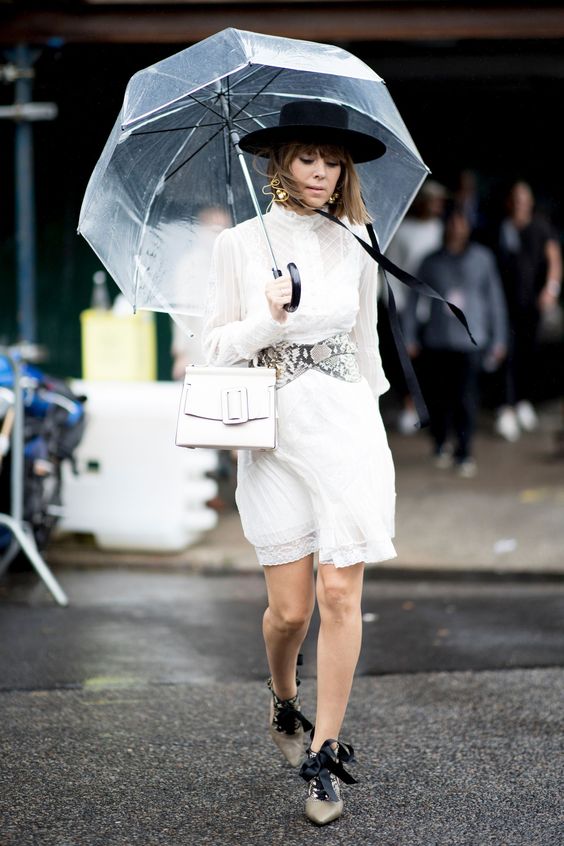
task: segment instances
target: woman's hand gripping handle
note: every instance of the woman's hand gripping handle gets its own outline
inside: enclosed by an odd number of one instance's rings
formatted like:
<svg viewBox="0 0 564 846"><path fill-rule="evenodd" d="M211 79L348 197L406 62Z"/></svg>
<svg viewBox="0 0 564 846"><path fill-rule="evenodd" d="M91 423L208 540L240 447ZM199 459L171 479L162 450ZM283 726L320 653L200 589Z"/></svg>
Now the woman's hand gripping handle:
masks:
<svg viewBox="0 0 564 846"><path fill-rule="evenodd" d="M301 282L299 272L295 264L291 262L288 266L288 275L282 276L281 270L277 269L273 270L275 278L266 285L265 293L273 319L280 323L284 323L287 319L288 312L294 312L297 308L299 304L301 295Z"/></svg>

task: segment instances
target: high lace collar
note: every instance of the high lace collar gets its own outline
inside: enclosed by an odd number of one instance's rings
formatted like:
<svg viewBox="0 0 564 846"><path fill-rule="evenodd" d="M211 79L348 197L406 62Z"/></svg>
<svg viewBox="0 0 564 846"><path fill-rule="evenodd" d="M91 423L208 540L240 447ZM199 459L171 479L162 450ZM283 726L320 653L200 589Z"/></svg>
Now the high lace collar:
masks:
<svg viewBox="0 0 564 846"><path fill-rule="evenodd" d="M273 202L271 207L266 216L267 220L270 218L276 225L280 225L294 229L298 228L305 231L315 230L322 226L325 220L321 215L314 213L310 215L302 215L289 209L283 208L278 204Z"/></svg>

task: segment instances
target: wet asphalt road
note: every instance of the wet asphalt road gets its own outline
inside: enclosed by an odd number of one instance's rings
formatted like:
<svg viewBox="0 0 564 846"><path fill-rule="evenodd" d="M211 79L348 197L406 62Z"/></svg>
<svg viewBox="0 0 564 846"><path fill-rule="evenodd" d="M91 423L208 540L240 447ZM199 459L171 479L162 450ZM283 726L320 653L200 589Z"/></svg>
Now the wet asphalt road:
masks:
<svg viewBox="0 0 564 846"><path fill-rule="evenodd" d="M0 846L125 846L239 844L363 843L387 846L562 846L564 842L564 766L562 705L564 688L564 581L557 579L424 580L371 578L366 583L363 606L365 620L362 656L342 735L357 747L359 785L346 791L346 816L325 830L313 829L302 816L303 785L278 757L266 735L266 666L260 628L266 593L261 575L206 576L174 572L64 570L57 574L72 604L59 609L31 574L14 574L0 585L0 732L2 743ZM306 714L315 714L315 619L304 647L302 698Z"/></svg>
<svg viewBox="0 0 564 846"><path fill-rule="evenodd" d="M210 577L190 573L82 570L63 572L60 578L70 598L70 607L58 608L31 574L12 577L9 593L0 596L0 641L2 646L0 690L26 690L80 687L98 678L134 680L139 683L163 683L262 680L267 674L261 630L262 613L267 600L261 573ZM358 675L564 666L564 579L528 580L435 580L367 578L363 592L364 640ZM314 677L315 639L319 620L315 616L304 647L303 676Z"/></svg>

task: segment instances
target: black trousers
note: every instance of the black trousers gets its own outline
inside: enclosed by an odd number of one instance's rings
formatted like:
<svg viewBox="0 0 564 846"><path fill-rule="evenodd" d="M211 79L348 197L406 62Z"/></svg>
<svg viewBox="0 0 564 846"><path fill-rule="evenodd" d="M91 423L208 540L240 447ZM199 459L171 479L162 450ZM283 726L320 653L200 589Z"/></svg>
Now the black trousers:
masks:
<svg viewBox="0 0 564 846"><path fill-rule="evenodd" d="M454 456L456 461L463 461L472 455L472 441L475 429L479 400L479 379L482 357L480 351L458 352L446 349L427 349L422 352L419 370L422 386L430 417L430 425L429 430L436 453L442 449L451 436L454 436Z"/></svg>
<svg viewBox="0 0 564 846"><path fill-rule="evenodd" d="M538 353L538 334L540 318L539 312L536 308L532 307L527 309L522 309L511 315L510 322L510 335L508 353L504 368L505 379L503 404L514 405L521 400L532 400L535 395L535 381Z"/></svg>

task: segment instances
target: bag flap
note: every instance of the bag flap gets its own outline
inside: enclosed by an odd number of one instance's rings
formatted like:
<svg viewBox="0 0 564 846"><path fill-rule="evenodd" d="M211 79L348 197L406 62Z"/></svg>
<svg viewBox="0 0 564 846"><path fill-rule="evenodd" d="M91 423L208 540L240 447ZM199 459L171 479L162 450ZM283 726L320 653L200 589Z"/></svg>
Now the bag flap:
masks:
<svg viewBox="0 0 564 846"><path fill-rule="evenodd" d="M274 388L262 385L231 385L227 387L221 384L220 380L212 379L208 381L200 379L192 383L185 381L185 392L184 413L188 415L227 422L244 422L248 420L265 418L269 417L273 409L273 394Z"/></svg>

